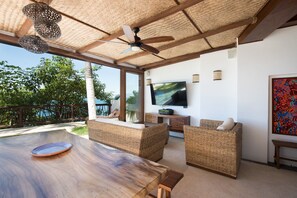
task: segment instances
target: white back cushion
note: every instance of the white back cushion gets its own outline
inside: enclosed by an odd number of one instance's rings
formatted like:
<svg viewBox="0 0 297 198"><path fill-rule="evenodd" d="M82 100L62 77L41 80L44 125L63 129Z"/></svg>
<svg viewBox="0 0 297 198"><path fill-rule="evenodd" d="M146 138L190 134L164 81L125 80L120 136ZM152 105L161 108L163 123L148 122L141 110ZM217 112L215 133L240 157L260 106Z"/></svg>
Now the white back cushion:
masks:
<svg viewBox="0 0 297 198"><path fill-rule="evenodd" d="M233 118L227 118L223 123L223 124L217 127L217 130L231 130L234 126L234 122Z"/></svg>

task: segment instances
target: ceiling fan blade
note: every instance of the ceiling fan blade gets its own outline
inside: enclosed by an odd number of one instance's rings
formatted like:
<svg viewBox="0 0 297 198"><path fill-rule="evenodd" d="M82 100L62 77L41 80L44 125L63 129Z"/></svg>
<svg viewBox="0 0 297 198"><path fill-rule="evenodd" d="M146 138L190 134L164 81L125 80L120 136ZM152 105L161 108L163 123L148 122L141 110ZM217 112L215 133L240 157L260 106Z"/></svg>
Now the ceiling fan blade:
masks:
<svg viewBox="0 0 297 198"><path fill-rule="evenodd" d="M125 35L130 42L135 42L134 33L131 28L131 27L127 25L123 25L122 28L124 32Z"/></svg>
<svg viewBox="0 0 297 198"><path fill-rule="evenodd" d="M144 44L142 44L141 47L142 48L146 50L155 54L158 54L159 52L159 50L151 46Z"/></svg>
<svg viewBox="0 0 297 198"><path fill-rule="evenodd" d="M133 50L132 49L131 47L130 47L126 49L119 54L122 54L127 53Z"/></svg>
<svg viewBox="0 0 297 198"><path fill-rule="evenodd" d="M100 42L109 43L124 44L127 45L127 43L123 42L112 41L98 40L96 41Z"/></svg>
<svg viewBox="0 0 297 198"><path fill-rule="evenodd" d="M141 42L146 44L151 43L156 43L161 42L172 41L175 39L171 36L161 36L159 37L154 37L141 40Z"/></svg>

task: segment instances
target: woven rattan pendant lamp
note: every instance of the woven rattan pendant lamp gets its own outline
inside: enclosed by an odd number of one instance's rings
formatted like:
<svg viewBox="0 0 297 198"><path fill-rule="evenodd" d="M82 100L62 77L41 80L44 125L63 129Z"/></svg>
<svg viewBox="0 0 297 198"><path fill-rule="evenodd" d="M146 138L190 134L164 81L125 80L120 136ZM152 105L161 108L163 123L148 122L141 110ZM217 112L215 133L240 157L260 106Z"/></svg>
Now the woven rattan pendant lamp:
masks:
<svg viewBox="0 0 297 198"><path fill-rule="evenodd" d="M34 35L28 35L21 37L18 42L23 48L31 52L38 54L46 53L48 51L49 47L47 43L38 36Z"/></svg>
<svg viewBox="0 0 297 198"><path fill-rule="evenodd" d="M34 29L38 34L44 38L49 39L53 39L51 40L58 39L61 35L61 31L57 23L61 21L62 17L60 13L46 4L36 2L38 3L32 3L25 6L22 10L25 15L32 20L34 25ZM27 35L19 39L19 43L22 47L31 52L39 54L47 52L49 48L47 43L38 36L36 35Z"/></svg>

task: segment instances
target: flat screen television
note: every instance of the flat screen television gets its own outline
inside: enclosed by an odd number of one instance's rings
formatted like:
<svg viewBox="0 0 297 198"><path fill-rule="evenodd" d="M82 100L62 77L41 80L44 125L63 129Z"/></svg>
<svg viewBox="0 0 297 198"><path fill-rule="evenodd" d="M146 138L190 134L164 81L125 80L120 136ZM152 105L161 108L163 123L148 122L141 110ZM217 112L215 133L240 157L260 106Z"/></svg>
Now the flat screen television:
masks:
<svg viewBox="0 0 297 198"><path fill-rule="evenodd" d="M187 106L187 94L186 83L187 82L184 81L180 82L175 82L155 83L150 85L151 91L152 104L154 105L158 105L179 106Z"/></svg>

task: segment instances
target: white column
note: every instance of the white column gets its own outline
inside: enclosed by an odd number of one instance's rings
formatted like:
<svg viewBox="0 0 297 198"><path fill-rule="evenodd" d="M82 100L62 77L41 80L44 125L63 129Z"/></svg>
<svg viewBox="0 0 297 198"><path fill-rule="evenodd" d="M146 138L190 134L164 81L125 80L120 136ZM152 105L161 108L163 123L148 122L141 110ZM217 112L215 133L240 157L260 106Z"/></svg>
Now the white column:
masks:
<svg viewBox="0 0 297 198"><path fill-rule="evenodd" d="M93 120L96 119L96 113L95 96L94 87L92 75L92 69L91 64L90 62L86 62L85 67L85 71L86 89L87 93L88 109L88 114L89 120Z"/></svg>

